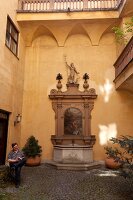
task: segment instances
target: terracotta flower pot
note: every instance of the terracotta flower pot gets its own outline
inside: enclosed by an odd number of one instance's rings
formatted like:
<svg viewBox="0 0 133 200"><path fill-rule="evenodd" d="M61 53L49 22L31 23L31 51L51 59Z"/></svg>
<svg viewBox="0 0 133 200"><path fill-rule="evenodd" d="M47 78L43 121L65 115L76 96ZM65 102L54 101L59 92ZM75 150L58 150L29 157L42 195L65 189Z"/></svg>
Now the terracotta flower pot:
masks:
<svg viewBox="0 0 133 200"><path fill-rule="evenodd" d="M41 161L41 157L37 155L38 156L32 157L27 158L26 163L27 166L36 166L40 165Z"/></svg>
<svg viewBox="0 0 133 200"><path fill-rule="evenodd" d="M112 158L106 158L105 161L105 166L110 169L117 169L121 167L121 164L118 162L114 162L116 161Z"/></svg>

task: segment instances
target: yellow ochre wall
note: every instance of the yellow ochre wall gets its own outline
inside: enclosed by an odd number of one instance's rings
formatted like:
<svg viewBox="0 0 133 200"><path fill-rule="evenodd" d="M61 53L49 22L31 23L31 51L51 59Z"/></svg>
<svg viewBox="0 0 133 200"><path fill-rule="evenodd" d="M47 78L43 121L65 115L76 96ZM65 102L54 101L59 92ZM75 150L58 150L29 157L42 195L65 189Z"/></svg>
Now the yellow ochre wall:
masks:
<svg viewBox="0 0 133 200"><path fill-rule="evenodd" d="M19 29L18 23L16 21L16 9L18 4L18 0L14 0L12 1L0 1L0 27L1 25L0 32L0 109L10 112L9 120L8 133L7 148L7 152L8 154L10 147L11 149L11 143L15 141L19 143L20 143L21 124L14 128L14 123L15 117L18 113L22 113L23 88L24 74L24 64L25 44L20 34L19 41L19 52L18 59L5 45L6 29L7 19L7 15L9 15L12 20L18 29Z"/></svg>
<svg viewBox="0 0 133 200"><path fill-rule="evenodd" d="M98 19L99 15L93 12L87 16L92 16L88 20L85 13L81 13L81 20L78 13L74 14L72 20L70 15L63 19L65 20L60 20L64 14L60 14L60 18L56 20L57 15L48 15L52 17L51 20L47 19L41 20L46 17L41 12L41 18L36 19L37 14L31 13L30 18L28 14L23 14L17 17L16 11L18 4L18 0L0 2L0 22L1 26L0 37L0 109L10 112L8 132L7 149L8 154L12 142L18 142L22 148L30 134L34 135L39 141L43 149L42 160L52 159L52 145L50 139L54 132L55 125L54 122L55 117L52 108L51 102L48 97L51 89L56 88L56 75L60 72L63 76L63 90L66 90L65 86L67 79L67 70L64 61L64 55L66 55L69 65L72 61L80 73L80 78L79 82L81 91L83 83L82 77L85 72L89 73L90 78L89 82L90 86L96 89L98 97L95 101L94 108L92 112L92 134L96 135L96 143L94 146L94 160L103 160L105 155L102 142L99 139L99 135L107 133L109 136L116 131L117 135L128 134L132 135L133 111L133 95L127 91L116 91L113 81L115 77L113 65L118 56L115 39L111 29L115 24L119 23L118 12L114 15L113 12L100 12L100 19ZM11 52L5 45L5 40L7 15L9 15L20 32L19 37L19 45L18 58L14 56ZM107 102L105 100L106 95L103 89L106 83L111 87L111 93ZM22 121L14 127L14 122L15 118L18 113L22 114ZM125 12L129 13L127 7ZM130 6L131 13L133 13ZM76 14L77 19L74 18ZM27 22L25 19L27 16Z"/></svg>
<svg viewBox="0 0 133 200"><path fill-rule="evenodd" d="M23 111L21 141L21 147L25 144L26 139L31 135L34 135L38 140L43 149L42 160L52 159L52 145L50 139L54 132L55 125L54 120L54 111L52 110L52 106L48 96L52 88L56 89L56 75L60 72L63 76L63 91L66 89L65 86L67 79L67 71L64 60L65 55L69 64L73 62L80 73L80 78L79 82L81 91L82 89L83 82L82 77L85 72L89 73L90 78L89 83L91 87L95 88L98 95L98 97L95 101L94 108L92 112L92 134L96 135L97 142L94 146L94 160L103 160L105 155L103 146L99 139L99 135L101 132L106 138L105 132L111 137L115 131L116 132L116 136L124 134L132 134L133 110L133 95L125 91L116 91L113 81L115 77L115 74L113 65L116 59L116 47L114 35L111 30L112 25L115 21L111 20L81 20L69 21L60 21L30 22L20 23L21 29L26 42L25 76L23 102ZM101 88L103 88L106 82L111 85L111 93L107 102Z"/></svg>

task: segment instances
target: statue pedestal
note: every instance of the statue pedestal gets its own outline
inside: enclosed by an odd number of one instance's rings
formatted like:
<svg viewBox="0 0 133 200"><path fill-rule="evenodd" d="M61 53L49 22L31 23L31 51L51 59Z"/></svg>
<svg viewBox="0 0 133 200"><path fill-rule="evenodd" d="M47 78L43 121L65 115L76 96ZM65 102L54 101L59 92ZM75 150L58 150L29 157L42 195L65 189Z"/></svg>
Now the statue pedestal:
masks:
<svg viewBox="0 0 133 200"><path fill-rule="evenodd" d="M86 171L92 169L98 168L102 166L104 164L99 161L93 161L93 149L88 146L90 145L82 145L73 144L69 145L54 145L53 154L53 160L51 161L47 161L47 164L56 168L56 169L67 170L73 170Z"/></svg>
<svg viewBox="0 0 133 200"><path fill-rule="evenodd" d="M88 147L90 146L84 145L83 146L74 144L75 145L55 145L54 148L54 153L53 160L58 163L70 163L68 164L76 163L80 163L78 164L85 163L89 163L93 162L93 153L92 148Z"/></svg>

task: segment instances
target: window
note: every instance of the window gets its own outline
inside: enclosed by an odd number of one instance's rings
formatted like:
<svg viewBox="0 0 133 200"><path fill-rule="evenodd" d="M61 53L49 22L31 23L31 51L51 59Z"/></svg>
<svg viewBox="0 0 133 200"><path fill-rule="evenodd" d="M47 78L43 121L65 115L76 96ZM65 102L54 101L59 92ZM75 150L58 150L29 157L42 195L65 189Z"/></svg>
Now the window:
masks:
<svg viewBox="0 0 133 200"><path fill-rule="evenodd" d="M5 40L6 45L13 53L14 54L17 56L18 46L18 37L19 33L17 29L12 21L9 16L7 16L7 20L6 35L6 42Z"/></svg>

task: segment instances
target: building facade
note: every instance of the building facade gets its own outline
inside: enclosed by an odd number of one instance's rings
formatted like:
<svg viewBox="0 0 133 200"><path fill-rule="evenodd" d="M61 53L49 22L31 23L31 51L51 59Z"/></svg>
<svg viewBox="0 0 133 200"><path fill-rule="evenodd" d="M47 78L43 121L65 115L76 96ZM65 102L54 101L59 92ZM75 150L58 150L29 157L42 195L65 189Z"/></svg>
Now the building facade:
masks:
<svg viewBox="0 0 133 200"><path fill-rule="evenodd" d="M65 0L59 1L51 1L15 0L7 2L0 2L0 19L1 23L0 42L0 134L1 164L4 164L12 142L18 142L22 148L29 136L33 135L38 139L43 150L42 157L42 161L51 159L53 148L51 141L51 135L53 135L55 130L55 117L49 97L50 90L56 87L56 75L60 72L63 76L63 91L66 90L66 84L69 71L66 67L65 60L69 63L74 63L78 72L80 73L78 82L82 91L83 80L82 78L84 73L88 73L90 78L89 83L90 87L95 88L97 95L91 117L91 124L92 134L96 136L96 143L94 146L94 160L103 160L105 156L104 147L107 143L110 137L122 135L132 135L133 110L133 40L129 34L130 41L129 46L125 48L126 44L118 44L115 39L115 35L111 29L115 26L119 26L123 28L126 21L130 20L133 15L133 7L132 0L99 0L69 1Z"/></svg>

